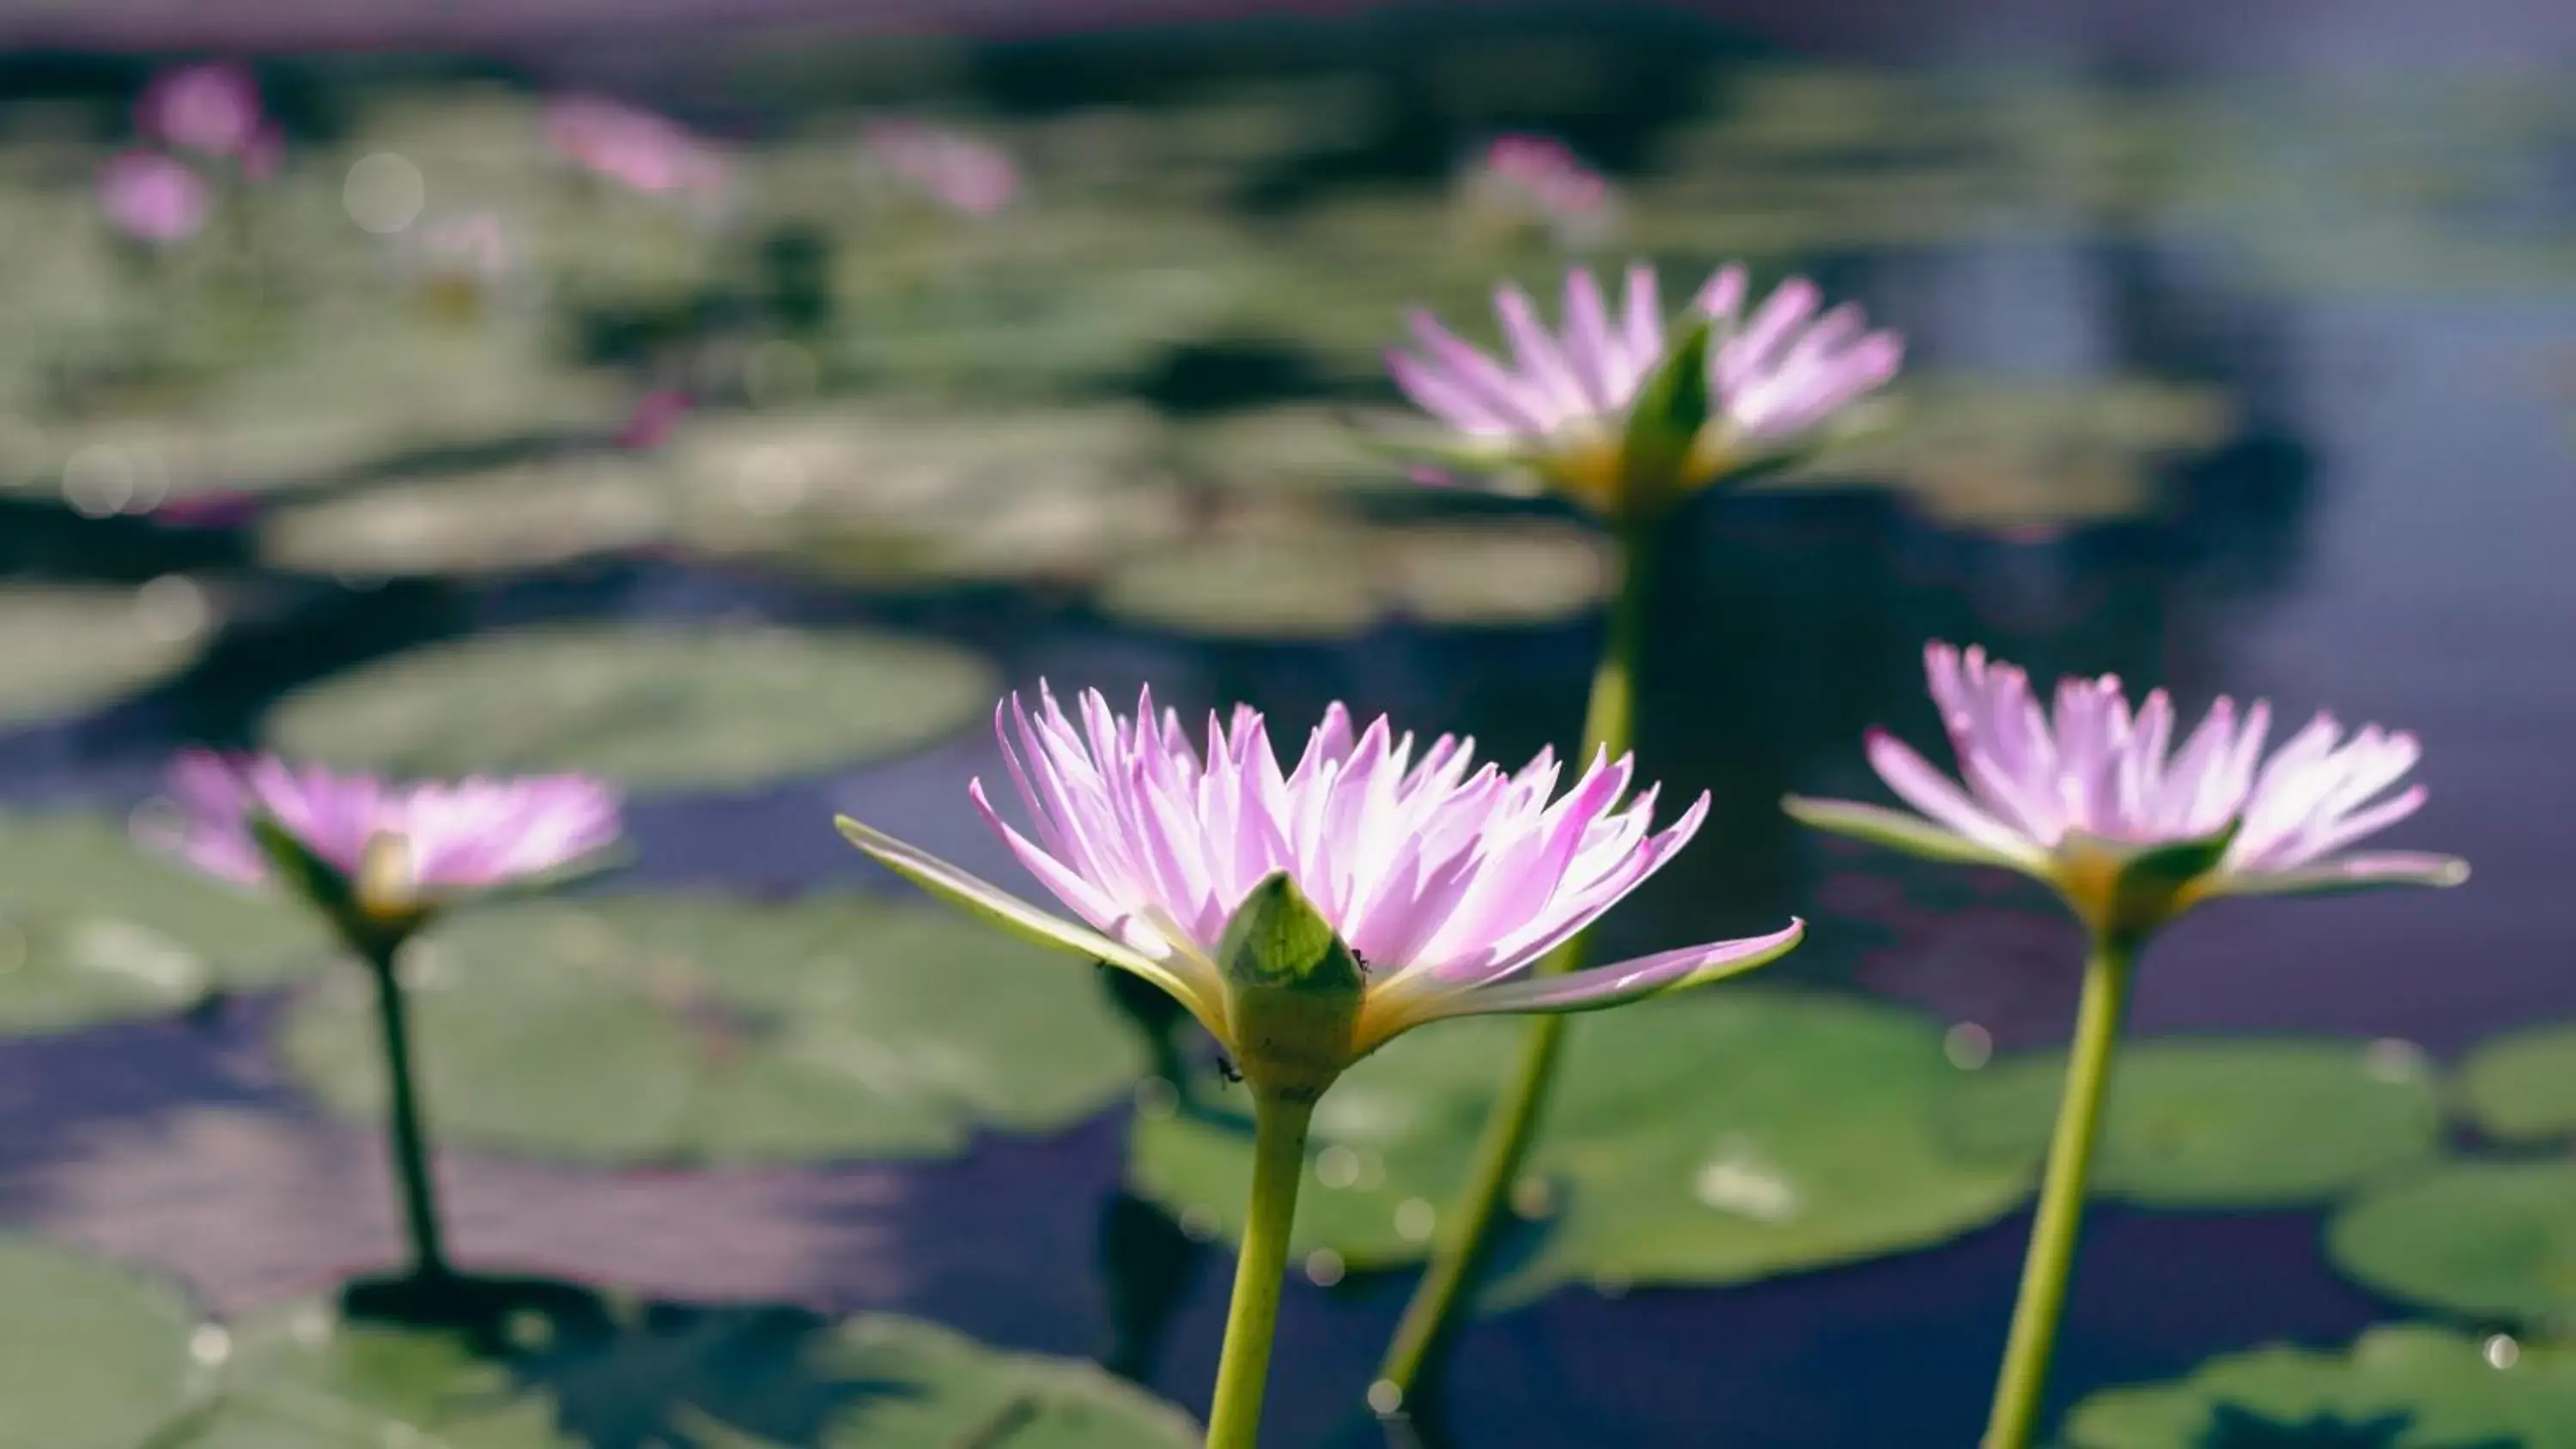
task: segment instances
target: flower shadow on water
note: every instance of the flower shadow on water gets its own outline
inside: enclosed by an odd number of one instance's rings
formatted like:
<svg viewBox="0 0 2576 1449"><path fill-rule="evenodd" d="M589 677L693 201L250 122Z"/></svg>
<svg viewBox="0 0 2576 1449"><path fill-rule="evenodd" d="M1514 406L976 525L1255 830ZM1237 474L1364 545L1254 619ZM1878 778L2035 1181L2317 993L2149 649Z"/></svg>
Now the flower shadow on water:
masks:
<svg viewBox="0 0 2576 1449"><path fill-rule="evenodd" d="M2303 1421L2273 1420L2236 1406L2222 1405L2215 1408L2208 1428L2199 1441L2200 1449L2401 1449L2413 1420L2410 1414L2394 1413L2356 1422L2325 1412ZM2444 1449L2522 1449L2519 1440L2497 1438L2449 1446Z"/></svg>
<svg viewBox="0 0 2576 1449"><path fill-rule="evenodd" d="M835 1320L801 1307L759 1304L706 1306L659 1301L618 1301L580 1284L545 1278L461 1276L440 1280L395 1278L354 1280L342 1289L342 1312L351 1322L455 1333L474 1354L503 1366L521 1389L541 1391L554 1401L558 1431L593 1449L626 1449L722 1443L739 1434L789 1449L816 1449L876 1406L927 1396L930 1386L874 1374L834 1344Z"/></svg>

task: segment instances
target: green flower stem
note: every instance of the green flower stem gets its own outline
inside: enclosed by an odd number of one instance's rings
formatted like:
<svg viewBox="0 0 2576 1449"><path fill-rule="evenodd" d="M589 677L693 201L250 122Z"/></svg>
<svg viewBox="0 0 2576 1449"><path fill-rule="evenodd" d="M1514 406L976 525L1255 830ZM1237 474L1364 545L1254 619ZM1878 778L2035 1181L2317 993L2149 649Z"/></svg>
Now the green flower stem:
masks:
<svg viewBox="0 0 2576 1449"><path fill-rule="evenodd" d="M1563 1043L1566 1017L1549 1013L1532 1018L1525 1030L1520 1057L1478 1141L1465 1190L1442 1222L1429 1265L1405 1311L1370 1392L1370 1405L1383 1415L1397 1415L1409 1405L1445 1350L1491 1237L1495 1221L1536 1134ZM1608 636L1592 682L1585 727L1585 758L1571 762L1580 769L1595 748L1616 756L1629 750L1632 734L1636 669L1644 630L1651 529L1631 525L1620 530L1622 585L1612 612ZM1584 957L1587 936L1578 934L1539 965L1541 974L1577 970Z"/></svg>
<svg viewBox="0 0 2576 1449"><path fill-rule="evenodd" d="M1286 1264L1288 1241L1302 1174L1313 1101L1258 1089L1254 1092L1255 1162L1247 1227L1243 1236L1210 1417L1208 1449L1255 1449L1260 1419Z"/></svg>
<svg viewBox="0 0 2576 1449"><path fill-rule="evenodd" d="M2045 1383L2065 1301L2080 1229L2088 1174L2097 1139L2105 1090L2117 1044L2135 957L2135 944L2097 940L2089 957L2073 1047L2037 1215L1983 1449L2027 1449L2036 1427Z"/></svg>
<svg viewBox="0 0 2576 1449"><path fill-rule="evenodd" d="M416 1076L412 1063L406 1001L393 963L400 941L390 940L369 945L363 952L376 986L389 1088L388 1126L391 1152L411 1249L413 1276L423 1280L449 1276L426 1136L420 1117Z"/></svg>

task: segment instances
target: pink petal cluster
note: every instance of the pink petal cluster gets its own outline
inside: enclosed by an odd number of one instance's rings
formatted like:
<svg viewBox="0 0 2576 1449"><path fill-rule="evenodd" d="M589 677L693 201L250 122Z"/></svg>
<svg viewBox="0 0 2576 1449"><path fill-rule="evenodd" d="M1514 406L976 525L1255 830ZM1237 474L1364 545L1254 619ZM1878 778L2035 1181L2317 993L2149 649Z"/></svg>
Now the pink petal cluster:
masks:
<svg viewBox="0 0 2576 1449"><path fill-rule="evenodd" d="M982 218L1004 211L1017 198L1021 185L1020 171L1009 153L996 146L950 130L900 120L871 123L861 134L862 152L869 164L955 212Z"/></svg>
<svg viewBox="0 0 2576 1449"><path fill-rule="evenodd" d="M1483 201L1526 213L1551 222L1578 225L1601 216L1611 207L1611 188L1606 178L1582 161L1566 144L1550 136L1514 133L1498 137L1490 143L1468 182L1471 194Z"/></svg>
<svg viewBox="0 0 2576 1449"><path fill-rule="evenodd" d="M137 103L136 122L142 134L167 145L221 157L242 157L260 148L264 131L262 107L256 80L247 68L235 62L207 62L174 67L156 74Z"/></svg>
<svg viewBox="0 0 2576 1449"><path fill-rule="evenodd" d="M844 825L878 859L960 903L1153 976L1223 1034L1217 951L1231 916L1263 879L1283 871L1366 964L1369 976L1361 1026L1368 1045L1435 1017L1488 1012L1561 1010L1610 1005L1773 958L1796 943L1800 925L1766 937L1700 945L1563 976L1527 978L1528 969L1634 889L1694 836L1708 809L1705 795L1664 830L1653 829L1654 789L1628 799L1633 763L1598 758L1560 795L1561 765L1546 752L1514 774L1474 762L1472 741L1443 735L1422 749L1382 718L1358 730L1342 705L1331 706L1293 768L1282 771L1259 712L1239 706L1229 722L1210 717L1202 756L1172 712L1157 713L1148 692L1132 718L1117 716L1096 691L1081 696L1079 724L1044 690L1034 714L1015 697L996 714L1008 768L1032 822L1028 834L1002 820L978 780L971 797L1018 858L1089 930L1064 923L864 827Z"/></svg>
<svg viewBox="0 0 2576 1449"><path fill-rule="evenodd" d="M159 246L192 238L204 227L212 205L212 192L206 180L183 163L162 153L136 150L119 153L104 163L98 178L99 202L111 225L130 236Z"/></svg>
<svg viewBox="0 0 2576 1449"><path fill-rule="evenodd" d="M313 767L294 768L272 757L235 757L191 749L176 758L167 789L179 812L175 835L163 843L209 874L244 883L258 883L270 874L267 858L250 831L254 817L265 816L322 860L347 874L358 874L373 840L388 836L400 842L411 885L431 896L496 887L547 872L594 854L618 839L621 817L616 796L595 780L567 775L456 782L395 783Z"/></svg>
<svg viewBox="0 0 2576 1449"><path fill-rule="evenodd" d="M1528 294L1509 284L1497 290L1496 307L1511 354L1508 366L1465 342L1423 311L1410 318L1416 351L1392 350L1387 361L1398 386L1421 407L1460 432L1478 438L1544 442L1573 432L1591 437L1616 429L1668 345L1653 268L1631 266L1616 320L1589 271L1568 271L1561 333L1549 330ZM1858 307L1847 303L1821 313L1819 290L1801 278L1783 283L1748 319L1742 315L1748 292L1743 268L1730 266L1714 275L1691 303L1692 310L1715 320L1708 381L1713 426L1723 426L1735 441L1762 444L1793 438L1892 378L1901 363L1902 343L1893 333L1869 330Z"/></svg>
<svg viewBox="0 0 2576 1449"><path fill-rule="evenodd" d="M440 219L412 229L408 241L409 259L415 268L440 277L458 279L480 286L494 285L509 275L518 262L517 252L501 217L487 210Z"/></svg>
<svg viewBox="0 0 2576 1449"><path fill-rule="evenodd" d="M2347 883L2453 879L2461 869L2455 859L2411 853L2334 854L2416 812L2426 797L2420 783L2388 794L2414 767L2421 752L2414 736L2366 725L2349 736L2323 712L2265 758L2272 712L2261 700L2241 712L2225 697L2175 746L2176 710L2164 690L2152 691L2133 713L2116 676L2063 679L2051 710L2042 708L2022 669L1989 660L1981 649L1927 648L1928 681L1959 760L1964 789L1890 734L1873 731L1868 744L1870 761L1890 787L1925 816L2000 858L2034 867L2075 834L2135 846L2203 839L2234 823L2239 828L2218 868L2221 878L2255 891L2296 875Z"/></svg>
<svg viewBox="0 0 2576 1449"><path fill-rule="evenodd" d="M705 197L722 192L728 170L721 156L709 145L673 121L643 110L595 95L558 98L547 106L544 122L547 138L557 152L584 168L635 191L650 195L690 193Z"/></svg>

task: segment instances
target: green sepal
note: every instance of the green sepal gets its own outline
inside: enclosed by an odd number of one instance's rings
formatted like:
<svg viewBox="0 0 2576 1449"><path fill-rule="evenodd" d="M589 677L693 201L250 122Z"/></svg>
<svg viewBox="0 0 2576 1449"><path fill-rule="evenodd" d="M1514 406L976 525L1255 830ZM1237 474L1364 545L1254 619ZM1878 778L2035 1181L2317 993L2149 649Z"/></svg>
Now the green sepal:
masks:
<svg viewBox="0 0 2576 1449"><path fill-rule="evenodd" d="M1643 504L1649 511L1677 495L1688 481L1683 476L1694 447L1711 418L1708 371L1713 319L1702 317L1685 329L1643 382L1629 414L1620 454L1620 495L1632 514Z"/></svg>
<svg viewBox="0 0 2576 1449"><path fill-rule="evenodd" d="M1228 922L1217 953L1232 1041L1242 1073L1257 1086L1299 1099L1316 1096L1356 1058L1355 1029L1367 981L1358 958L1284 872L1275 872L1256 885Z"/></svg>
<svg viewBox="0 0 2576 1449"><path fill-rule="evenodd" d="M290 891L313 905L336 922L357 915L359 908L353 879L311 850L303 842L264 813L254 813L248 821L248 830L282 883Z"/></svg>
<svg viewBox="0 0 2576 1449"><path fill-rule="evenodd" d="M2059 885L2078 912L2103 938L2133 949L2195 902L2194 888L2217 869L2238 833L2242 822L2233 819L2219 830L2200 837L2140 848L2070 830L2059 845L2063 877Z"/></svg>

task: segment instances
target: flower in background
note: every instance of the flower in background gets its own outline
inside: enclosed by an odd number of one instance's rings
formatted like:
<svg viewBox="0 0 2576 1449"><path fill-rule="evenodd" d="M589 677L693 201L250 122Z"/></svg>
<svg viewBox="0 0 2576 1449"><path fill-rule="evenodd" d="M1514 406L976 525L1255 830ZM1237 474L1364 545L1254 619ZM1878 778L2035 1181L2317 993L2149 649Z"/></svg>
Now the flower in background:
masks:
<svg viewBox="0 0 2576 1449"><path fill-rule="evenodd" d="M217 157L247 159L264 133L274 141L274 127L264 127L259 89L252 73L240 63L219 61L184 65L161 71L147 86L136 106L136 123L142 134L164 144Z"/></svg>
<svg viewBox="0 0 2576 1449"><path fill-rule="evenodd" d="M1581 160L1566 144L1550 136L1514 133L1494 138L1464 175L1459 188L1467 218L1474 227L1510 229L1538 228L1568 246L1589 246L1606 240L1616 221L1615 193L1606 178Z"/></svg>
<svg viewBox="0 0 2576 1449"><path fill-rule="evenodd" d="M709 198L723 191L728 168L712 147L676 123L646 111L598 96L569 96L549 103L543 121L549 143L563 156L586 169L637 192L650 195L691 194Z"/></svg>
<svg viewBox="0 0 2576 1449"><path fill-rule="evenodd" d="M692 406L690 397L678 388L654 388L643 394L613 437L613 446L632 451L648 451L662 446Z"/></svg>
<svg viewBox="0 0 2576 1449"><path fill-rule="evenodd" d="M318 868L318 879L290 879L345 928L408 930L429 913L459 897L554 876L591 860L616 842L621 831L618 801L608 787L584 777L566 775L398 784L314 767L294 768L272 757L231 757L204 750L187 750L172 765L167 788L179 816L163 844L208 874L245 884L262 883L280 868L279 846L290 841L302 869ZM263 823L285 839L262 839Z"/></svg>
<svg viewBox="0 0 2576 1449"><path fill-rule="evenodd" d="M907 120L872 122L860 134L864 164L951 210L967 216L990 217L1009 207L1020 192L1021 175L1008 151L960 133Z"/></svg>
<svg viewBox="0 0 2576 1449"><path fill-rule="evenodd" d="M154 245L166 245L192 238L205 226L213 200L208 182L183 162L162 153L136 150L119 153L103 164L98 181L99 201L110 223L127 235Z"/></svg>
<svg viewBox="0 0 2576 1449"><path fill-rule="evenodd" d="M1835 415L1891 378L1900 366L1903 345L1895 333L1869 330L1857 305L1820 310L1821 293L1804 279L1790 279L1746 316L1747 275L1734 265L1717 272L1690 303L1687 330L1676 345L1668 342L1653 268L1631 266L1617 319L1588 270L1568 271L1561 331L1551 332L1526 292L1508 284L1497 291L1496 307L1511 354L1507 365L1461 340L1425 311L1412 315L1413 350L1391 349L1387 365L1401 390L1456 434L1443 456L1452 468L1483 472L1521 470L1607 516L1628 518L1674 495L1779 464L1816 440ZM1669 369L1678 369L1660 391L1651 385Z"/></svg>
<svg viewBox="0 0 2576 1449"><path fill-rule="evenodd" d="M2467 865L2455 857L2411 852L2350 851L2346 848L2415 813L2426 797L2421 783L2394 790L2420 758L2415 737L2369 724L2348 735L2323 712L2267 756L2271 709L2261 700L2241 712L2224 696L2175 748L2176 712L2167 693L2153 690L2133 713L2116 676L2061 680L2052 711L2044 709L2019 668L1935 642L1926 655L1930 691L1950 735L1962 779L1954 781L1884 730L1869 735L1867 750L1875 770L1919 815L1859 803L1792 799L1790 811L1809 824L1933 858L2003 866L2051 884L2096 932L2137 939L2198 902L2212 897L2311 893L2394 885L2449 886L2466 879Z"/></svg>
<svg viewBox="0 0 2576 1449"><path fill-rule="evenodd" d="M519 272L520 258L500 217L487 210L437 220L411 229L404 236L400 262L427 305L433 312L459 318L477 315L487 300L499 294Z"/></svg>
<svg viewBox="0 0 2576 1449"><path fill-rule="evenodd" d="M853 820L839 823L859 848L929 891L1029 938L1118 966L1162 987L1223 1042L1255 1085L1317 1092L1344 1068L1402 1031L1441 1018L1489 1013L1578 1011L1615 1005L1744 971L1787 952L1802 935L1798 922L1766 937L1697 945L1568 975L1536 976L1531 968L1640 884L1694 836L1708 809L1705 795L1663 830L1653 829L1654 789L1628 799L1633 762L1596 758L1560 796L1561 765L1547 752L1513 775L1473 761L1472 742L1443 735L1421 750L1381 719L1358 731L1340 704L1329 708L1294 767L1283 775L1259 712L1238 706L1229 725L1210 717L1203 758L1172 713L1157 714L1147 692L1133 718L1117 717L1097 691L1082 696L1078 726L1044 690L1034 716L1015 698L996 714L1005 760L1031 821L1029 834L1003 821L977 780L969 794L1016 856L1075 918L1055 915ZM1228 942L1243 914L1285 901L1313 914L1347 957L1347 1013L1284 1023L1231 962Z"/></svg>

